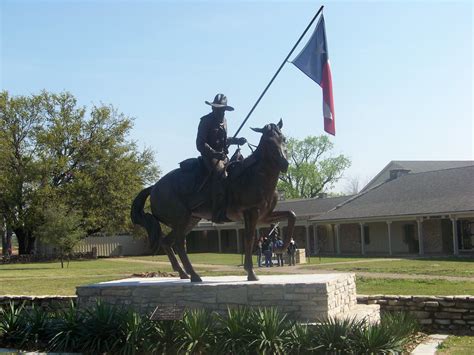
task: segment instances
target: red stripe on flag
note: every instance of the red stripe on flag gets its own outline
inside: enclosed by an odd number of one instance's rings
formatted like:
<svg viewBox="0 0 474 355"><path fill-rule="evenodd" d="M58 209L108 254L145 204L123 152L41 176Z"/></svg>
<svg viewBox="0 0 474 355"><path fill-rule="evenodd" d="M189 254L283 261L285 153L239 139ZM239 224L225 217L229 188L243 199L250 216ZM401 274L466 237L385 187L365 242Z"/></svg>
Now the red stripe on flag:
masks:
<svg viewBox="0 0 474 355"><path fill-rule="evenodd" d="M335 135L335 118L334 105L332 85L332 79L330 66L329 61L324 64L323 71L321 86L323 91L323 102L324 124L324 130L330 134ZM329 108L330 114L328 114L328 110L324 110L325 105Z"/></svg>

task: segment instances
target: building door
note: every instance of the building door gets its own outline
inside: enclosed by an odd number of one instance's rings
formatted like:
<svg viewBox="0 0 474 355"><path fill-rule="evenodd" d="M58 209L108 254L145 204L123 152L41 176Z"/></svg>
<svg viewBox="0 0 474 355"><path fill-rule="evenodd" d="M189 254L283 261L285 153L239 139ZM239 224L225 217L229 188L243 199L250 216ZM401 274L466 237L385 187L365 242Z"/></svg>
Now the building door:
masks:
<svg viewBox="0 0 474 355"><path fill-rule="evenodd" d="M419 244L417 238L416 240L415 225L413 224L407 224L405 225L404 226L404 242L407 244L409 253L411 254L415 254L419 253Z"/></svg>

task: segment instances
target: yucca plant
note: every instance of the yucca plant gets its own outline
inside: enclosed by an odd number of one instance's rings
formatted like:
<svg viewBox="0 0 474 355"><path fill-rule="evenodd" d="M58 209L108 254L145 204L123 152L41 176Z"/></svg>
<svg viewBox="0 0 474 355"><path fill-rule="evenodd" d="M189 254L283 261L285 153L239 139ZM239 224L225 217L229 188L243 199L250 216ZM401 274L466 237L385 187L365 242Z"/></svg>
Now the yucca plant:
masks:
<svg viewBox="0 0 474 355"><path fill-rule="evenodd" d="M123 335L126 328L126 312L118 307L106 304L99 300L93 308L85 312L79 341L81 345L81 350L92 353L115 353L121 349L123 345Z"/></svg>
<svg viewBox="0 0 474 355"><path fill-rule="evenodd" d="M219 316L219 327L217 334L218 339L217 341L216 352L223 354L246 354L250 352L248 344L252 341L252 329L256 327L253 322L250 308L239 307L237 308L229 308L225 316Z"/></svg>
<svg viewBox="0 0 474 355"><path fill-rule="evenodd" d="M286 343L286 348L289 353L294 354L307 354L312 353L323 347L315 343L315 336L313 328L306 324L294 323L289 331L288 335L288 339Z"/></svg>
<svg viewBox="0 0 474 355"><path fill-rule="evenodd" d="M351 349L353 348L353 336L355 329L360 328L365 326L365 322L351 318L346 318L342 319L338 318L329 318L315 325L315 331L316 343L319 347L320 351L325 352L334 352L351 353Z"/></svg>
<svg viewBox="0 0 474 355"><path fill-rule="evenodd" d="M50 324L49 332L50 334L50 339L48 345L48 349L51 351L63 352L72 351L77 351L81 348L80 343L84 319L83 313L76 308L75 304L71 301L69 306L67 309L57 312L54 316Z"/></svg>
<svg viewBox="0 0 474 355"><path fill-rule="evenodd" d="M142 354L146 348L146 339L150 336L149 332L150 326L150 322L148 318L142 317L139 313L129 310L126 315L125 320L125 327L123 330L123 344L118 352L121 354L131 355L136 354Z"/></svg>
<svg viewBox="0 0 474 355"><path fill-rule="evenodd" d="M186 354L203 354L208 352L215 346L216 340L216 328L215 330L216 320L214 314L208 311L201 309L188 311L186 312L181 323L181 333L179 339L180 346L178 350Z"/></svg>
<svg viewBox="0 0 474 355"><path fill-rule="evenodd" d="M263 308L252 312L252 316L251 319L254 326L252 330L253 334L253 340L249 345L255 349L258 353L265 354L281 354L285 353L285 347L290 327L291 329L292 323L286 319L286 314L281 313L275 308Z"/></svg>
<svg viewBox="0 0 474 355"><path fill-rule="evenodd" d="M147 328L147 336L143 345L146 354L173 354L177 353L179 339L182 329L180 321L174 320L166 320L164 321L149 321Z"/></svg>
<svg viewBox="0 0 474 355"><path fill-rule="evenodd" d="M25 343L27 339L26 324L26 310L23 303L19 305L15 305L15 303L11 302L8 305L0 308L0 331L1 343L18 347Z"/></svg>
<svg viewBox="0 0 474 355"><path fill-rule="evenodd" d="M48 343L50 339L50 334L49 329L51 326L51 322L52 318L50 313L43 309L36 307L34 304L30 309L25 312L24 340L24 342L28 347L41 348L45 348Z"/></svg>
<svg viewBox="0 0 474 355"><path fill-rule="evenodd" d="M381 320L380 324L389 330L393 334L402 339L406 339L420 331L420 326L416 319L410 314L406 312L385 312L381 314Z"/></svg>
<svg viewBox="0 0 474 355"><path fill-rule="evenodd" d="M354 329L352 346L352 350L360 354L390 354L401 353L403 349L403 338L401 338L395 334L391 333L390 329L380 324L367 324L367 325Z"/></svg>

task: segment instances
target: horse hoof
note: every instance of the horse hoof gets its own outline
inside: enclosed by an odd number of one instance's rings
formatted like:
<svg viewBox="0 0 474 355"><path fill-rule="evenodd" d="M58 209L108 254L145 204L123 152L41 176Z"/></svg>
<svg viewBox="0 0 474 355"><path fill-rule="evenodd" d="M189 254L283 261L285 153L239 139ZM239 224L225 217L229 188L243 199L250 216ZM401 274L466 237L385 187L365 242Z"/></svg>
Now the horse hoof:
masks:
<svg viewBox="0 0 474 355"><path fill-rule="evenodd" d="M185 273L181 274L180 275L180 279L189 279L190 278L189 275L188 275Z"/></svg>
<svg viewBox="0 0 474 355"><path fill-rule="evenodd" d="M202 280L198 275L195 275L191 276L191 282L202 282Z"/></svg>
<svg viewBox="0 0 474 355"><path fill-rule="evenodd" d="M258 281L259 279L253 272L252 274L248 274L248 281Z"/></svg>

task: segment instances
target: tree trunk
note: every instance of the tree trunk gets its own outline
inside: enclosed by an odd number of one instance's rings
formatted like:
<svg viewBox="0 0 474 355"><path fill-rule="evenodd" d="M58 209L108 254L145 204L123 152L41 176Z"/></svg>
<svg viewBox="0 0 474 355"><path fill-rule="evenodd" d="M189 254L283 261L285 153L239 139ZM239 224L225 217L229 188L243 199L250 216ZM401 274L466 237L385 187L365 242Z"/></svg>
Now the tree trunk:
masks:
<svg viewBox="0 0 474 355"><path fill-rule="evenodd" d="M32 253L34 249L35 240L36 238L31 235L31 232L29 232L23 228L15 228L14 231L18 241L19 251L19 255L32 254Z"/></svg>
<svg viewBox="0 0 474 355"><path fill-rule="evenodd" d="M21 228L15 228L14 231L17 238L18 244L18 251L19 255L22 255L27 254L27 239L25 231Z"/></svg>

